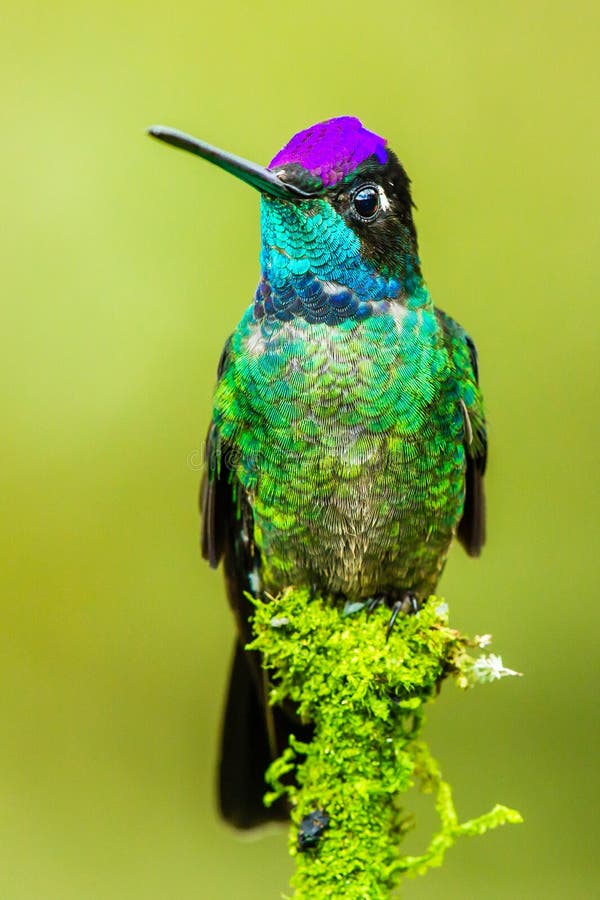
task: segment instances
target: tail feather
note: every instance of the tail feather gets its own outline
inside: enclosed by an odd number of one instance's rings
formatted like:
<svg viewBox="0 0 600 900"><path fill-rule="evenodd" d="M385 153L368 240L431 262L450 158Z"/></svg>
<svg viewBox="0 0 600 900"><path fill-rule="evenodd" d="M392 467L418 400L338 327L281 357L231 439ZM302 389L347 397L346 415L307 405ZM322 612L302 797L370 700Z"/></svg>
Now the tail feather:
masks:
<svg viewBox="0 0 600 900"><path fill-rule="evenodd" d="M272 712L275 718L275 733L277 745L286 746L291 724L280 709L265 711L249 662L248 654L237 640L232 666L222 731L220 763L218 776L219 806L223 818L238 829L247 829L272 821L285 821L288 817L288 808L282 799L267 809L262 802L266 790L264 773L278 750L270 746L268 725L266 715Z"/></svg>

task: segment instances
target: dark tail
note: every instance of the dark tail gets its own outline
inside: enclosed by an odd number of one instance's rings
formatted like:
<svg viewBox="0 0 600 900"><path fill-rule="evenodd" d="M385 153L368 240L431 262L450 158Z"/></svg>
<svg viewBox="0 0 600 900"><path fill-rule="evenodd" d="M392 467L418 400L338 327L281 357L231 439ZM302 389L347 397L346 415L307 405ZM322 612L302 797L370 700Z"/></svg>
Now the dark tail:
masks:
<svg viewBox="0 0 600 900"><path fill-rule="evenodd" d="M223 818L238 829L248 829L270 821L285 821L288 817L288 808L282 799L267 809L263 804L263 797L267 789L264 777L265 772L272 760L287 744L287 740L292 724L281 709L266 709L251 667L250 653L244 651L238 640L235 648L222 732L219 772L219 806ZM266 715L273 716L270 728L267 721ZM272 751L270 744L275 744Z"/></svg>

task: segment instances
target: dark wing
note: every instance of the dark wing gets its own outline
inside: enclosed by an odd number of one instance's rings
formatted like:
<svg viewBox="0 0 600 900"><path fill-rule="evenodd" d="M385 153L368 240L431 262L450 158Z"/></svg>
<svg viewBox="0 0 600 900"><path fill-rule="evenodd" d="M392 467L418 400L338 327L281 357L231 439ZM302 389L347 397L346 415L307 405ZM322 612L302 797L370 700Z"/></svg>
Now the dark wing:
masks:
<svg viewBox="0 0 600 900"><path fill-rule="evenodd" d="M471 439L466 448L467 459L465 504L457 532L459 540L470 556L478 556L485 542L486 534L486 518L484 480L487 461L487 437L484 418L478 424L477 433L473 429L473 425L467 426L466 431ZM476 346L469 336L465 334L465 340L469 350L470 361L475 383L478 388L478 363ZM470 418L469 408L465 405L466 415Z"/></svg>
<svg viewBox="0 0 600 900"><path fill-rule="evenodd" d="M252 591L253 573L258 571L259 555L253 540L253 521L251 508L244 490L236 476L235 467L236 456L235 449L222 439L216 424L212 421L206 439L204 469L200 491L201 531L201 548L203 556L215 569L223 559L228 598L236 617L241 638L245 644L250 638L248 619L252 606L244 594ZM219 362L217 378L221 378L230 362L231 337L226 343Z"/></svg>
<svg viewBox="0 0 600 900"><path fill-rule="evenodd" d="M454 366L462 395L460 400L465 424L464 433L464 443L466 455L466 487L463 514L457 530L458 539L470 556L478 557L485 542L486 534L486 522L484 480L487 458L487 438L482 396L479 388L477 351L474 342L457 322L440 310L435 311L444 336L444 340Z"/></svg>
<svg viewBox="0 0 600 900"><path fill-rule="evenodd" d="M244 643L250 640L248 620L253 608L245 593L254 593L256 588L254 578L259 569L259 553L254 544L253 535L253 516L247 496L236 475L234 467L235 454L233 449L221 439L217 428L213 421L208 431L205 453L205 467L200 490L201 530L201 548L203 556L214 569L223 561L228 599L236 617L239 631Z"/></svg>
<svg viewBox="0 0 600 900"><path fill-rule="evenodd" d="M237 828L248 829L267 821L288 819L289 811L283 798L266 809L262 799L266 789L264 773L271 762L287 745L291 729L302 740L310 739L310 730L296 719L292 710L269 707L267 700L270 687L257 652L243 650L252 637L249 620L253 608L247 594L256 594L259 589L260 553L254 544L252 509L248 498L236 475L236 450L223 439L214 421L208 429L205 451L205 464L200 493L202 554L214 569L223 561L228 599L236 617L238 629L222 729L218 781L220 811L224 818ZM219 380L230 363L230 339L225 346L218 368Z"/></svg>
<svg viewBox="0 0 600 900"><path fill-rule="evenodd" d="M232 495L229 471L221 471L221 442L215 423L211 421L205 442L204 467L200 488L201 538L201 549L203 558L207 560L212 568L216 568L224 553L225 527L228 510L232 503ZM229 358L231 343L231 336L223 348L217 370L217 381L221 378Z"/></svg>

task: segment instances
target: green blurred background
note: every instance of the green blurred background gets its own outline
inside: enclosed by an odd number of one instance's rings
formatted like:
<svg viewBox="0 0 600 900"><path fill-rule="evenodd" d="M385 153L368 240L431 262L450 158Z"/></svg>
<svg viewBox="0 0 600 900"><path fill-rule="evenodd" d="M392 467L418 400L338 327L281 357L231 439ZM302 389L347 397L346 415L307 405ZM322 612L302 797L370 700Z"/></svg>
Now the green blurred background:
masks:
<svg viewBox="0 0 600 900"><path fill-rule="evenodd" d="M251 297L258 277L258 199L254 192L200 161L150 142L143 130L155 121L176 126L265 163L293 132L330 115L353 113L391 140L413 179L424 269L436 301L468 327L478 344L490 424L489 545L478 563L454 550L442 584L455 624L472 632L492 632L506 663L526 676L462 695L450 684L429 716L428 737L452 784L461 817L477 814L498 801L519 807L527 822L455 848L443 869L405 887L406 898L592 898L596 893L598 610L598 347L600 262L599 231L598 5L591 2L402 2L232 5L9 1L1 15L1 95L3 375L2 564L0 895L10 900L91 898L277 898L291 872L283 833L243 842L217 821L212 787L219 719L233 629L219 573L210 572L198 555L196 498L200 454L220 348ZM432 813L419 801L424 821L409 847L423 846Z"/></svg>

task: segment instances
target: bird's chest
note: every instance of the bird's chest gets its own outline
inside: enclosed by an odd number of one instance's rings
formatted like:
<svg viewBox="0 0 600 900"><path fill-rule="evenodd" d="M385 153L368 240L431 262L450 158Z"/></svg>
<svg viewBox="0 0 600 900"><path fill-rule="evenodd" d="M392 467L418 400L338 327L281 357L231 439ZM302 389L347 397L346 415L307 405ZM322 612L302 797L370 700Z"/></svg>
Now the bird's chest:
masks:
<svg viewBox="0 0 600 900"><path fill-rule="evenodd" d="M371 557L384 555L403 534L405 541L422 539L445 515L437 481L465 463L457 458L456 404L451 404L447 358L421 313L335 326L286 323L270 340L258 327L249 329L239 348L233 378L217 404L218 429L235 444L238 475L253 508L257 540L269 556L288 568L295 559L305 567L323 570L325 565L360 567ZM454 508L447 517L451 532L455 516Z"/></svg>

